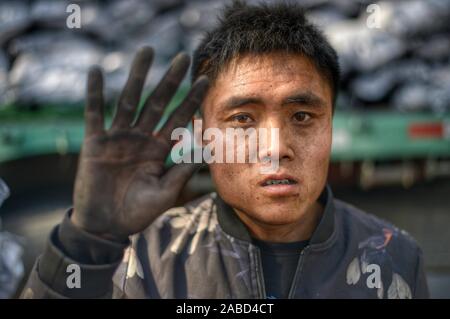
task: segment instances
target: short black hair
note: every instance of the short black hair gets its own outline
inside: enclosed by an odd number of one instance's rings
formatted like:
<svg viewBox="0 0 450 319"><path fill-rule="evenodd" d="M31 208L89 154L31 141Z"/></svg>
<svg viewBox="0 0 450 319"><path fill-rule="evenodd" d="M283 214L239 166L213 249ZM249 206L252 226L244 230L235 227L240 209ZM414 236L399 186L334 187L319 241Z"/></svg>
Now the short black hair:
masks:
<svg viewBox="0 0 450 319"><path fill-rule="evenodd" d="M339 85L340 72L337 54L320 30L307 20L304 9L297 3L279 2L274 4L262 3L255 5L250 5L242 1L234 1L230 4L225 6L214 29L208 31L194 52L191 79L193 83L200 75L207 75L211 82L215 81L220 71L235 58L247 54L262 54L274 52L298 53L310 58L321 74L328 80L333 92L333 107L335 102Z"/></svg>

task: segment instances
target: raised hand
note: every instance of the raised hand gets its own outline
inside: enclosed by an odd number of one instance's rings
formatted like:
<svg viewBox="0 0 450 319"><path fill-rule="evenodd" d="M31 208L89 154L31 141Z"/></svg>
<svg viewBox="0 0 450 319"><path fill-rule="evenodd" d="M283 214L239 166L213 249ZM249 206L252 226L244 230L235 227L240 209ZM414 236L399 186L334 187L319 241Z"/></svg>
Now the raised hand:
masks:
<svg viewBox="0 0 450 319"><path fill-rule="evenodd" d="M106 130L104 124L103 78L100 69L92 67L88 76L87 99L85 111L86 133L80 157L74 192L74 210L71 218L74 224L88 232L110 239L121 241L126 239L129 235L142 231L166 210L174 205L179 193L196 168L195 164L178 164L165 172L164 163L172 145L170 138L172 130L186 125L202 102L208 88L208 81L206 77L200 77L193 85L188 95L158 132L154 132L165 108L177 90L189 67L190 57L182 53L175 57L170 67L157 87L146 100L139 115L137 111L145 79L153 59L154 53L150 47L143 47L135 56L127 82L120 97L111 127Z"/></svg>

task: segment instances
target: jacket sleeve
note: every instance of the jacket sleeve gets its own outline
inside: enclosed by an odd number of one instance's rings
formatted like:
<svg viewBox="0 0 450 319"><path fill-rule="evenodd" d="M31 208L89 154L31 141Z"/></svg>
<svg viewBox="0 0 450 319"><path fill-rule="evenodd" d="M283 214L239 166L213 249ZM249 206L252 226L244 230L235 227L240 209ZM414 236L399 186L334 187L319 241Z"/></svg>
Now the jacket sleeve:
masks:
<svg viewBox="0 0 450 319"><path fill-rule="evenodd" d="M21 298L116 298L125 297L119 289L113 286L112 278L123 257L124 250L130 243L119 243L106 240L88 233L74 226L70 220L70 210L61 224L55 227L51 233L44 252L36 261L21 295Z"/></svg>
<svg viewBox="0 0 450 319"><path fill-rule="evenodd" d="M417 262L416 267L416 275L415 286L413 296L413 298L418 299L426 299L430 298L428 286L424 267L424 262L422 250L418 248Z"/></svg>

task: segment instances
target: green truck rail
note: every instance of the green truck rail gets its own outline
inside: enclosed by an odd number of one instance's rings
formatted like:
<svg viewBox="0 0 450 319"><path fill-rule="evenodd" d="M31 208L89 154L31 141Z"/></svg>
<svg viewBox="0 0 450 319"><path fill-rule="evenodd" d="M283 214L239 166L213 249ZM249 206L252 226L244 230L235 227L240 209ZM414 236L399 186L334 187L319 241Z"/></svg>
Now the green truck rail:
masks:
<svg viewBox="0 0 450 319"><path fill-rule="evenodd" d="M424 113L402 113L391 111L346 111L337 109L334 116L333 131L332 162L353 161L402 160L422 158L450 158L450 113L439 115ZM0 108L0 163L28 157L52 154L59 154L78 153L83 139L84 127L82 108L78 107L69 108L63 107L42 107L37 110L22 110L13 106Z"/></svg>

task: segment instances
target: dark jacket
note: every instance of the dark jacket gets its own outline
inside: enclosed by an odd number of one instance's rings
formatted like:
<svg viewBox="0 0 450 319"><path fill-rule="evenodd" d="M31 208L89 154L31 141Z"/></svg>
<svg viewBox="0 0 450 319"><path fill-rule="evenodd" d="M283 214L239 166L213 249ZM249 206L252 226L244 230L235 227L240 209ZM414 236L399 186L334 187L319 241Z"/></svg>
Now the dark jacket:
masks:
<svg viewBox="0 0 450 319"><path fill-rule="evenodd" d="M259 248L253 244L246 228L231 208L214 192L182 207L170 209L144 231L131 238L131 245L108 242L76 229L67 216L61 225L56 227L52 233L45 252L37 261L22 295L25 298L99 297L130 298L266 298ZM331 190L327 185L320 198L326 210L307 247L301 253L289 294L289 298L428 298L428 290L424 272L422 253L415 241L405 232L383 221L333 197ZM81 278L80 288L68 288L67 282L71 273L67 267L71 264L80 264Z"/></svg>

